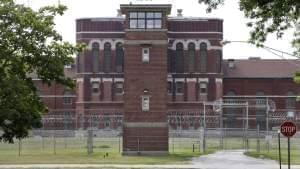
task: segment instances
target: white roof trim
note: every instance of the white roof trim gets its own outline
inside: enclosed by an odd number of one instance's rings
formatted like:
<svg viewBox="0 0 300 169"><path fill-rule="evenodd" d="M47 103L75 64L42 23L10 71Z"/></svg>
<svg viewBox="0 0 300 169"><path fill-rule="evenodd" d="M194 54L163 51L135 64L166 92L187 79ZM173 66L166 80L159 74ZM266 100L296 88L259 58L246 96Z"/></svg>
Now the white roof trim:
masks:
<svg viewBox="0 0 300 169"><path fill-rule="evenodd" d="M175 82L184 82L186 80L183 78L175 78Z"/></svg>
<svg viewBox="0 0 300 169"><path fill-rule="evenodd" d="M187 82L196 82L197 81L196 78L187 78Z"/></svg>
<svg viewBox="0 0 300 169"><path fill-rule="evenodd" d="M102 80L99 78L92 78L91 77L90 82L100 82Z"/></svg>
<svg viewBox="0 0 300 169"><path fill-rule="evenodd" d="M124 82L124 78L114 78L114 81L117 82Z"/></svg>
<svg viewBox="0 0 300 169"><path fill-rule="evenodd" d="M199 78L199 80L198 78L199 82L207 82L208 84L209 80L208 78Z"/></svg>

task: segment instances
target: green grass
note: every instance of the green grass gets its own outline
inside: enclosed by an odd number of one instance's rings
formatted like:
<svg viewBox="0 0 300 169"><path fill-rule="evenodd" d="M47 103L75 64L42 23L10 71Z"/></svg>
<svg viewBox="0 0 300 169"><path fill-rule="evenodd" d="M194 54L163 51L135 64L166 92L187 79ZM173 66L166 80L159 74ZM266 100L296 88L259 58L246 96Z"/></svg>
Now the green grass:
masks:
<svg viewBox="0 0 300 169"><path fill-rule="evenodd" d="M162 156L123 156L117 153L109 153L109 157L103 158L104 153L97 152L91 155L87 155L86 153L74 152L68 152L66 153L60 153L55 155L53 154L40 154L30 155L28 154L19 156L15 155L10 155L0 154L0 163L3 164L171 164L169 163L176 164L185 163L193 157L201 155L197 153L191 154L193 153L183 153L173 154Z"/></svg>
<svg viewBox="0 0 300 169"><path fill-rule="evenodd" d="M256 146L255 144L251 144L253 145L249 147L253 148L248 152L245 153L245 156L246 155L257 158L265 158L274 160L279 161L279 153L277 139L273 139L273 141L271 147L269 151L266 149L266 145L261 140L262 146L261 144L261 149L259 153L256 150ZM291 164L294 165L300 165L300 142L299 138L294 138L292 139L291 140ZM282 137L281 146L281 154L282 164L287 164L288 162L288 158L287 143L286 139L283 139Z"/></svg>
<svg viewBox="0 0 300 169"><path fill-rule="evenodd" d="M255 151L246 152L245 155L246 155L257 158L265 158L274 160L279 161L279 155L278 150L270 150L269 152L265 151L260 151L262 152L258 153ZM294 165L300 165L300 154L299 150L295 151L291 151L291 164ZM281 155L282 163L282 164L286 164L288 163L288 159L287 150L284 150Z"/></svg>
<svg viewBox="0 0 300 169"><path fill-rule="evenodd" d="M17 141L15 144L8 144L0 143L0 164L88 164L166 164L184 164L189 162L193 157L197 157L201 155L202 147L199 143L199 138L169 138L169 155L159 156L121 156L122 139L116 138L94 138L94 153L91 155L87 155L86 138L56 138L54 141L54 138L27 138L22 141L21 154L19 157L19 145ZM244 149L243 137L234 137L232 138L223 138L223 149L220 145L220 139L216 138L207 138L207 153L212 153L221 149L231 150L234 149ZM250 151L246 155L255 157L259 157L262 155L266 158L278 160L278 153L276 139L273 139L273 143L270 151L268 154L266 147L266 143L264 139L260 139L260 153L256 153L256 139L250 139L249 142ZM292 156L291 158L292 164L300 164L300 140L293 139L291 144L292 146ZM282 158L284 163L287 163L286 141L282 140ZM108 157L104 158L104 154L109 153ZM194 153L193 150L193 143L194 145Z"/></svg>
<svg viewBox="0 0 300 169"><path fill-rule="evenodd" d="M199 149L195 149L195 152L192 151L192 144L197 142L192 139L180 139L170 140L170 151L169 155L155 156L122 156L119 151L119 147L122 147L121 142L123 141L118 138L94 138L94 152L91 156L87 154L86 143L86 139L74 138L55 138L57 139L49 138L42 139L40 138L29 138L22 141L21 155L19 157L19 145L17 141L15 144L8 144L0 143L0 164L181 164L188 163L192 157L196 157L202 155L199 151ZM214 148L209 148L205 154L214 152ZM106 153L109 153L108 157L103 158Z"/></svg>

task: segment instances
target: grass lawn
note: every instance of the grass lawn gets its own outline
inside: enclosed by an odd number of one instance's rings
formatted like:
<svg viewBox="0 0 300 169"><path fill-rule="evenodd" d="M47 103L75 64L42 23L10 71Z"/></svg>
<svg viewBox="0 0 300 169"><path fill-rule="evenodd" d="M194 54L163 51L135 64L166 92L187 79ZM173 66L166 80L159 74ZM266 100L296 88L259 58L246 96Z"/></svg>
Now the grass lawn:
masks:
<svg viewBox="0 0 300 169"><path fill-rule="evenodd" d="M28 138L30 139L23 140L21 144L21 154L19 157L19 145L17 141L15 144L6 144L0 143L0 164L86 164L151 164L182 164L187 163L194 157L200 156L201 154L198 149L193 152L192 149L193 139L174 140L170 140L170 154L161 156L122 156L119 150L122 141L117 138L94 138L94 152L91 156L87 154L86 143L86 139L70 138L56 138L55 140L52 138ZM208 149L207 153L212 153L215 149ZM104 157L105 152L109 153L108 157Z"/></svg>
<svg viewBox="0 0 300 169"><path fill-rule="evenodd" d="M271 147L270 151L268 152L266 148L261 149L260 153L258 153L254 147L257 145L253 145L252 150L248 151L250 152L245 153L246 155L257 158L265 158L274 160L279 161L279 153L277 140L274 139L273 144ZM298 138L294 138L292 139L291 140L291 164L294 165L300 165L300 139ZM282 164L287 164L288 160L287 142L286 139L282 138L281 145L281 154Z"/></svg>
<svg viewBox="0 0 300 169"><path fill-rule="evenodd" d="M259 158L265 158L274 160L279 161L279 157L278 150L270 150L269 153L267 151L263 151L259 153L258 153L255 151L246 152L245 154L252 157ZM297 151L291 151L291 164L294 165L300 165L300 154L299 150ZM283 164L287 164L288 161L287 150L284 150L281 155L282 163Z"/></svg>
<svg viewBox="0 0 300 169"><path fill-rule="evenodd" d="M169 138L169 155L161 156L121 156L122 139L117 137L111 138L94 138L94 153L91 155L87 155L87 142L86 138L77 138L73 137L65 138L48 138L32 137L23 140L20 147L17 141L15 144L8 144L0 143L0 164L86 164L84 163L93 164L184 164L189 162L191 158L203 155L199 151L203 149L199 143L199 138ZM223 148L220 147L220 139L216 138L208 138L206 142L207 146L207 153L212 153L221 149L243 149L244 145L243 138L239 137L235 138L224 138L223 143ZM257 140L253 138L249 140L250 151L246 155L255 157L259 157L262 155L266 158L278 160L278 153L276 139L274 139L269 153L267 153L265 139L260 139L261 148L259 153L255 152ZM292 164L296 164L300 165L300 139L294 139L292 143L291 160ZM287 153L285 139L282 144L282 160L285 165L287 162ZM104 158L105 153L109 153L108 157ZM19 155L19 147L21 151Z"/></svg>
<svg viewBox="0 0 300 169"><path fill-rule="evenodd" d="M120 154L114 153L110 153L108 158L103 158L104 153L100 153L98 152L91 155L87 155L86 153L82 152L67 152L65 153L60 153L56 155L48 154L24 155L19 156L15 155L11 155L1 154L0 157L0 164L86 164L143 164L178 164L187 163L192 157L199 156L199 153L179 153L162 156L123 156Z"/></svg>

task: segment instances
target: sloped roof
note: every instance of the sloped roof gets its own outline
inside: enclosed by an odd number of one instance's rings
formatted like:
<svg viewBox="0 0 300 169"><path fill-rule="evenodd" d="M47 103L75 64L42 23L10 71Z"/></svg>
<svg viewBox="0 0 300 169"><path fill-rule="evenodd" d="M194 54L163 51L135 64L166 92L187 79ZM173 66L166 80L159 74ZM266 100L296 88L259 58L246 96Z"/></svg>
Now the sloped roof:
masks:
<svg viewBox="0 0 300 169"><path fill-rule="evenodd" d="M75 79L76 77L76 65L74 64L72 64L71 67L66 67L64 68L64 72L65 76L70 78ZM28 74L28 77L32 77L31 78L36 80L37 78L38 80L38 77L36 73L32 73Z"/></svg>
<svg viewBox="0 0 300 169"><path fill-rule="evenodd" d="M286 60L276 59L278 60L270 59L251 59L245 60L247 59L243 60L233 60L234 66L233 68L230 68L228 62L229 64L230 60L224 60L223 63L224 78L292 78L296 71L300 71L300 60Z"/></svg>

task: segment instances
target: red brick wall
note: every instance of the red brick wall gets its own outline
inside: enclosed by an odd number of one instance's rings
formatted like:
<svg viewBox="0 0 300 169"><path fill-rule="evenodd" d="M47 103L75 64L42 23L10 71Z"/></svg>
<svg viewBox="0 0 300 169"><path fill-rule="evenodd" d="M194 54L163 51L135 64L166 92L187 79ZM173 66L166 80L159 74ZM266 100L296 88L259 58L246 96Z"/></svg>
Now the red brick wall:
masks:
<svg viewBox="0 0 300 169"><path fill-rule="evenodd" d="M273 79L246 79L248 78L242 79L229 79L225 78L223 81L224 83L223 85L224 95L230 91L231 90L235 91L236 95L251 95L255 96L257 91L263 91L265 96L266 95L270 95L287 96L288 91L294 91L297 95L300 91L300 89L298 84L294 83L292 79L287 78ZM279 109L285 109L285 98L270 98L276 102L276 108ZM296 108L300 108L300 104L298 101L296 104Z"/></svg>

